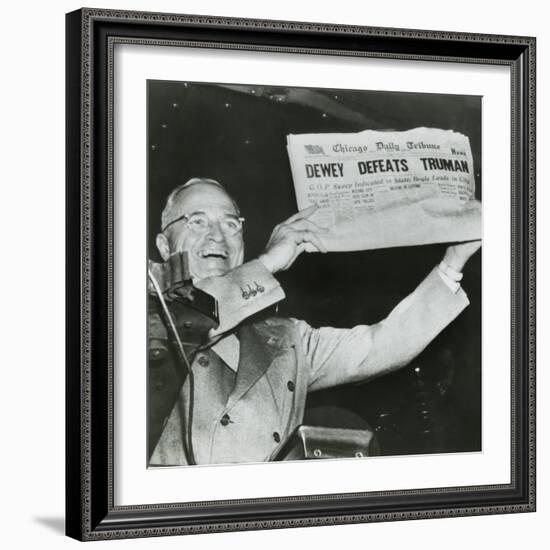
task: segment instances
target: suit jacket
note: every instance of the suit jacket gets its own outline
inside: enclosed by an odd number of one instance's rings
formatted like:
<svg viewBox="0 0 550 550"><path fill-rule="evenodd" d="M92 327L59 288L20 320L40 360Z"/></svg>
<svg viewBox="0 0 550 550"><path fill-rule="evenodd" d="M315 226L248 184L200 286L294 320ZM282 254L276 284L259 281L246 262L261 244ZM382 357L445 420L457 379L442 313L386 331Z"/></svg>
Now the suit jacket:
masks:
<svg viewBox="0 0 550 550"><path fill-rule="evenodd" d="M444 283L435 268L411 295L402 300L386 319L374 325L360 325L350 329L313 328L302 320L275 318L249 324L244 323L236 330L241 344L238 368L235 373L213 350L205 350L196 356L192 366L194 374L192 438L197 463L260 462L272 458L295 428L302 423L307 392L347 383L363 381L406 365L430 343L468 304L468 299L461 288L454 294ZM164 403L161 434L150 459L150 466L182 465L187 463L182 443L182 437L188 424L189 384L189 379ZM223 295L219 290L223 286L233 311L241 299L247 315L254 309L249 298L243 298L243 284L249 279L266 291L257 294L259 308L279 294L277 281L255 261L227 277L203 285L223 303ZM152 403L162 398L162 392L153 390L149 397ZM238 322L239 316L233 313L224 317L233 323ZM266 301L262 296L272 296Z"/></svg>

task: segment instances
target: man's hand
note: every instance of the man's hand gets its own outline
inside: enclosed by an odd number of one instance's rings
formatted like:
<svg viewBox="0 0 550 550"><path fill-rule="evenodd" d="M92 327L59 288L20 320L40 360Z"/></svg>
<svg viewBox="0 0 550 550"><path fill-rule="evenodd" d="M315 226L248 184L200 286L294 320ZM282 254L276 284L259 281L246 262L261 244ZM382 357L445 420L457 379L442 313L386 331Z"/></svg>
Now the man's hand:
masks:
<svg viewBox="0 0 550 550"><path fill-rule="evenodd" d="M446 251L443 260L446 264L456 271L461 272L465 264L470 258L481 246L481 240L474 241L470 241L449 246Z"/></svg>
<svg viewBox="0 0 550 550"><path fill-rule="evenodd" d="M322 234L328 232L328 229L322 228L311 221L309 219L318 208L316 204L298 212L274 228L265 250L259 259L272 274L279 271L288 269L302 252L327 252L319 237Z"/></svg>

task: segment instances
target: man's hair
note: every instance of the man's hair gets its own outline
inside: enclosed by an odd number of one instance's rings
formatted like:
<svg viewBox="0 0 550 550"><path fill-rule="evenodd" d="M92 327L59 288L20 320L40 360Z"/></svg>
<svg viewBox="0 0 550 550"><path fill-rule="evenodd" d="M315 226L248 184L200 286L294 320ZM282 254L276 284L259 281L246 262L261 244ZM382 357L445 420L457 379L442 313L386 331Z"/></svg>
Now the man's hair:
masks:
<svg viewBox="0 0 550 550"><path fill-rule="evenodd" d="M174 219L173 210L180 193L189 188L198 185L212 185L218 187L224 192L225 192L232 202L236 210L237 214L240 214L240 210L236 201L222 184L213 179L201 177L193 177L186 182L178 186L171 192L167 198L166 203L161 215L161 231Z"/></svg>

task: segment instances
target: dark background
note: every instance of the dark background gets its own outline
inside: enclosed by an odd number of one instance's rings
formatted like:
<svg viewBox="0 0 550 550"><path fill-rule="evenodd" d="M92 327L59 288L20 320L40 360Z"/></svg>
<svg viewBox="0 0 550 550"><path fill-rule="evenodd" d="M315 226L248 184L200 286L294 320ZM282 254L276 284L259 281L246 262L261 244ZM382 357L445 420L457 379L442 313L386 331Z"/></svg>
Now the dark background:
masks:
<svg viewBox="0 0 550 550"><path fill-rule="evenodd" d="M170 190L192 177L208 177L220 181L236 199L245 218L246 261L260 255L274 226L297 211L286 145L287 133L355 132L365 130L406 130L420 126L455 130L469 136L476 170L476 196L481 200L481 97L474 96L231 85L218 85L186 82L148 81L149 258L159 262L154 240L160 225L160 214ZM368 423L376 432L382 455L481 450L481 256L478 252L466 266L463 284L471 304L416 360L400 371L360 385L348 385L313 393L308 398L305 423L346 427L363 427ZM349 253L303 254L288 272L277 274L288 298L279 304L278 315L302 318L314 326L350 327L359 324L372 324L384 318L399 301L411 292L443 256L446 244Z"/></svg>

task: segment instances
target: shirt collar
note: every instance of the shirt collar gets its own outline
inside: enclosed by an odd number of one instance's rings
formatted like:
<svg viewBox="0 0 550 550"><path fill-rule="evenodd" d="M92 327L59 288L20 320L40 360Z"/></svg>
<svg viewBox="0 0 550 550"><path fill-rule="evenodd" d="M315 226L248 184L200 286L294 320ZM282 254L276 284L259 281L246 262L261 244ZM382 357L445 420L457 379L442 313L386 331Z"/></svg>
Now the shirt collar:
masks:
<svg viewBox="0 0 550 550"><path fill-rule="evenodd" d="M238 339L234 333L230 333L215 343L211 348L234 372L237 372L238 368L240 349L240 344Z"/></svg>

